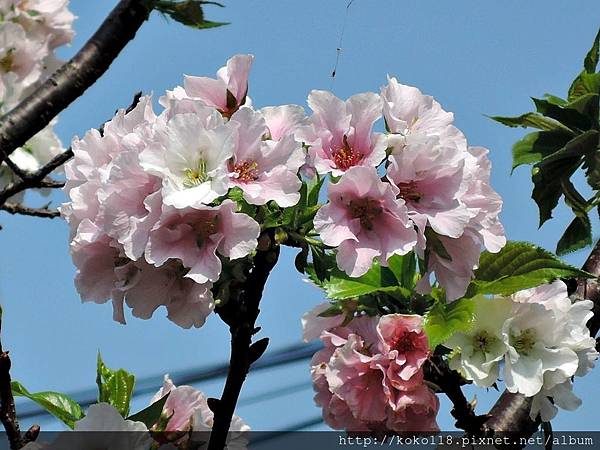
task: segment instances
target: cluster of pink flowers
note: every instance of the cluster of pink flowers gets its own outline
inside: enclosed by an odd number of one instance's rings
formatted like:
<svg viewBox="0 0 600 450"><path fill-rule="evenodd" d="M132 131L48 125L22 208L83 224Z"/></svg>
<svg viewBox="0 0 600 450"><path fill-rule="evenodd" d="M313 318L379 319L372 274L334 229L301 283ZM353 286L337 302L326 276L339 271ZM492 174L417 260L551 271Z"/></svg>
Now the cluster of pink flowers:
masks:
<svg viewBox="0 0 600 450"><path fill-rule="evenodd" d="M465 136L452 124L454 115L443 110L435 100L415 88L399 84L395 78L391 78L379 95L372 93L356 95L344 102L327 92L313 91L309 97L309 104L314 111L310 126L300 134L309 147L309 159L318 173L342 177L329 187L329 203L319 211L315 219L315 227L325 244L338 247L337 260L339 267L354 278L368 271L375 259L384 265L393 254L403 255L413 250L427 262L428 275L435 273L437 281L445 288L448 300L455 300L463 295L473 275L483 245L491 252L498 252L505 243L504 231L499 219L502 201L490 186L490 165L485 148L468 147ZM388 134L373 132L373 125L383 115ZM425 275L419 285L420 292L425 293L430 290L430 277ZM385 165L385 175L381 178L378 168Z"/></svg>
<svg viewBox="0 0 600 450"><path fill-rule="evenodd" d="M302 145L293 134L305 119L302 108L288 105L255 110L248 106L248 73L253 57L247 54L232 57L218 73L218 79L186 77L184 86L169 92L159 100L165 109L157 116L153 110L151 97L143 97L130 112L122 110L100 130L91 130L81 139L75 138L72 143L74 158L66 166L67 185L65 189L70 199L60 210L71 226L71 249L74 262L77 267L76 286L83 300L102 303L112 299L115 320L125 323L124 304L132 308L134 317L149 318L160 305L166 306L169 318L182 327L201 326L214 307L212 287L222 272L222 258L236 260L251 254L256 247L261 226L251 217L239 212L236 203L225 198L231 188L241 189L248 204L261 205L273 201L283 208L298 203L301 183L297 173L305 161Z"/></svg>
<svg viewBox="0 0 600 450"><path fill-rule="evenodd" d="M0 0L0 115L9 111L58 68L61 63L54 53L57 48L70 42L73 36L72 24L75 17L68 9L69 0ZM16 149L9 157L23 171L33 172L64 150L60 141L53 131L54 121L21 148ZM14 181L14 175L4 163L0 167L0 189ZM22 195L11 200L22 201Z"/></svg>
<svg viewBox="0 0 600 450"><path fill-rule="evenodd" d="M344 324L344 315L328 318L318 317L329 305L324 304L307 313L303 320L306 341L319 335L325 346L312 358L311 369L316 403L323 408L323 418L330 427L351 432L409 432L438 431L436 418L439 407L439 399L424 383L423 365L430 353L427 338L422 327L422 316L391 314L380 317L359 316Z"/></svg>

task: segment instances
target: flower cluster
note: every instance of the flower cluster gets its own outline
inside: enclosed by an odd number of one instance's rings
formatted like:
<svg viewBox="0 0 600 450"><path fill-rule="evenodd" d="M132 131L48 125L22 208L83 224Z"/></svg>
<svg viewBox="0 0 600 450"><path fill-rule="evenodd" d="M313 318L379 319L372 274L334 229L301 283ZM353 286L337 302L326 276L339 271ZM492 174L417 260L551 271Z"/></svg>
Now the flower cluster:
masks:
<svg viewBox="0 0 600 450"><path fill-rule="evenodd" d="M499 376L501 363L503 363L503 378L507 389L534 398L531 414L534 420L539 413L543 421L549 421L557 413L557 406L569 410L577 409L581 402L572 392L572 377L585 375L592 369L598 356L595 339L591 335L586 325L592 314L592 302L588 300L570 300L566 286L561 280L550 284L518 292L509 297L475 298L475 321L471 331L457 333L444 344L453 350L450 366L458 370L468 379L472 380L479 386L488 387L495 383Z"/></svg>
<svg viewBox="0 0 600 450"><path fill-rule="evenodd" d="M14 107L36 87L58 68L61 63L54 53L57 48L70 42L73 36L72 24L75 17L68 9L69 0L0 0L0 116ZM11 161L23 171L32 172L38 169L63 150L61 142L53 131L54 120L41 132L11 154ZM14 181L14 175L4 163L0 167L0 189ZM17 196L16 201L23 200Z"/></svg>
<svg viewBox="0 0 600 450"><path fill-rule="evenodd" d="M367 272L375 259L384 265L393 254L404 255L413 249L427 264L427 275L421 279L419 289L423 294L430 290L430 275L434 273L439 284L445 288L448 301L463 296L472 277L483 246L493 253L499 251L505 243L504 231L499 219L502 201L490 186L490 165L486 149L468 146L465 136L453 124L453 115L443 110L435 100L415 88L399 84L395 78L391 78L379 95L372 93L356 95L344 102L327 92L313 91L309 97L309 104L314 111L310 125L299 133L309 147L309 160L319 174L329 173L342 179L329 186L329 203L316 214L315 227L325 244L338 247L337 264L350 276L357 277ZM388 135L373 131L373 125L383 115ZM382 166L386 169L383 178L377 170Z"/></svg>
<svg viewBox="0 0 600 450"><path fill-rule="evenodd" d="M306 339L314 338L318 333L325 346L312 358L311 369L316 403L323 408L323 417L326 423L335 429L342 429L351 432L404 432L437 431L436 417L439 407L439 398L424 384L423 365L429 355L428 339L422 329L422 317L417 315L390 314L379 317L361 316L353 318L349 323L343 323L344 316L325 318L318 316L329 307L324 303L305 315L303 322Z"/></svg>
<svg viewBox="0 0 600 450"><path fill-rule="evenodd" d="M76 286L83 300L102 303L112 299L115 320L125 323L123 303L131 307L135 317L149 318L160 305L166 306L169 318L182 327L201 326L214 307L212 288L221 275L223 260L238 260L252 254L256 247L261 227L252 217L239 211L238 205L227 196L236 189L248 205L276 204L284 208L298 203L301 181L297 173L305 161L304 151L294 132L305 120L302 108L290 105L255 110L248 106L248 73L253 57L249 55L233 56L218 73L218 79L186 77L185 86L166 93L159 101L165 108L158 116L154 113L151 97L143 97L131 111L122 110L100 130L91 130L81 139L75 138L72 143L74 158L65 167L67 182L65 189L70 199L60 210L71 226L71 249L74 262L77 267Z"/></svg>

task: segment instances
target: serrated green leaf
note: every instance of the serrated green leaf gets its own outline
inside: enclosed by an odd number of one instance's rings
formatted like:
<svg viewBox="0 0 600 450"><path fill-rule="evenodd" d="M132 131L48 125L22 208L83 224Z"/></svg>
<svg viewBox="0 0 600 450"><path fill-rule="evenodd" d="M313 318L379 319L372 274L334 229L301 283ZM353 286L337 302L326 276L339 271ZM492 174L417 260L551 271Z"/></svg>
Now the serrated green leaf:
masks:
<svg viewBox="0 0 600 450"><path fill-rule="evenodd" d="M446 341L455 333L460 331L465 332L471 328L473 322L475 309L474 302L470 299L461 299L454 302L447 304L440 302L436 302L432 309L426 313L424 321L424 330L428 337L430 348L433 350L440 344Z"/></svg>
<svg viewBox="0 0 600 450"><path fill-rule="evenodd" d="M144 409L128 417L127 416L127 420L135 421L144 423L148 429L158 422L160 418L165 404L170 394L170 392L161 398Z"/></svg>
<svg viewBox="0 0 600 450"><path fill-rule="evenodd" d="M36 403L49 413L64 423L73 430L75 422L83 418L84 414L80 405L72 399L66 395L61 393L45 391L47 392L30 393L20 382L14 381L10 384L14 396L20 396L28 398Z"/></svg>
<svg viewBox="0 0 600 450"><path fill-rule="evenodd" d="M318 204L320 192L326 177L322 177L317 174L311 183L308 187L308 191L307 206L314 206Z"/></svg>
<svg viewBox="0 0 600 450"><path fill-rule="evenodd" d="M105 402L115 407L123 417L127 417L129 413L131 399L133 392L135 381L134 375L129 373L123 369L113 370L107 367L102 360L100 353L98 353L97 368L97 382L99 393L98 398L98 402Z"/></svg>
<svg viewBox="0 0 600 450"><path fill-rule="evenodd" d="M480 258L479 267L475 272L475 278L469 287L466 297L471 297L477 294L490 294L509 295L520 290L526 289L549 283L559 278L573 278L577 277L594 278L594 276L564 262L550 252L527 242L509 241L499 253L493 254L487 251L482 253Z"/></svg>
<svg viewBox="0 0 600 450"><path fill-rule="evenodd" d="M528 164L533 164L538 162L545 157L557 151L565 145L572 137L572 136L563 132L549 131L539 131L528 134L514 144L512 149L513 161L513 170L521 165Z"/></svg>
<svg viewBox="0 0 600 450"><path fill-rule="evenodd" d="M568 133L573 133L570 129L556 120L546 117L538 113L529 112L531 113L526 113L520 116L513 117L491 116L490 118L509 127L515 127L534 128L547 131L557 131L561 130Z"/></svg>
<svg viewBox="0 0 600 450"><path fill-rule="evenodd" d="M314 271L314 266L308 276L317 276L313 281L324 289L327 297L334 300L338 300L378 293L398 293L404 296L410 296L410 291L400 286L393 272L388 267L382 267L379 263L375 262L370 270L364 276L353 278L336 268L330 270L328 279L319 278Z"/></svg>
<svg viewBox="0 0 600 450"><path fill-rule="evenodd" d="M413 289L415 286L416 264L417 265L415 254L411 252L405 255L393 255L387 262L388 266L398 281L399 285L408 289Z"/></svg>
<svg viewBox="0 0 600 450"><path fill-rule="evenodd" d="M569 226L567 228L558 242L556 251L558 255L564 255L588 246L592 246L592 230L591 223L587 214L585 215L576 216Z"/></svg>
<svg viewBox="0 0 600 450"><path fill-rule="evenodd" d="M546 93L545 95L544 93L544 98L551 103L559 106L563 106L567 104L567 101L561 98L551 94Z"/></svg>

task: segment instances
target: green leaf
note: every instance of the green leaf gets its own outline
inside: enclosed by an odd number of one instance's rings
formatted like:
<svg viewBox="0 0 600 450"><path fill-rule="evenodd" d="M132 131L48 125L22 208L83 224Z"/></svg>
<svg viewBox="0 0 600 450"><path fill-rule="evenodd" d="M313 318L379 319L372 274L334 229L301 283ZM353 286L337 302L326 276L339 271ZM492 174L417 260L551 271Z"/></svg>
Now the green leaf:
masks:
<svg viewBox="0 0 600 450"><path fill-rule="evenodd" d="M571 108L588 117L593 121L591 122L597 122L599 113L600 106L599 99L600 97L598 93L589 93L581 96L577 98L568 104L568 108Z"/></svg>
<svg viewBox="0 0 600 450"><path fill-rule="evenodd" d="M569 226L567 228L557 244L557 254L562 255L570 253L585 247L592 245L592 231L590 219L587 214L586 215L576 216Z"/></svg>
<svg viewBox="0 0 600 450"><path fill-rule="evenodd" d="M310 279L324 289L328 298L338 300L362 296L370 294L387 292L388 293L396 292L404 296L409 296L411 292L400 286L396 277L392 271L386 267L382 267L379 263L375 262L372 268L364 275L360 277L353 278L336 268L331 269L328 279L322 279L317 276L314 270L308 271Z"/></svg>
<svg viewBox="0 0 600 450"><path fill-rule="evenodd" d="M12 391L14 396L20 396L25 397L35 402L49 413L66 424L69 428L73 429L75 422L83 418L84 416L81 406L67 395L55 392L46 392L30 393L23 385L16 381L11 382Z"/></svg>
<svg viewBox="0 0 600 450"><path fill-rule="evenodd" d="M600 91L600 73L588 73L583 71L574 81L569 90L568 98L569 102L571 102L587 94L598 94Z"/></svg>
<svg viewBox="0 0 600 450"><path fill-rule="evenodd" d="M113 370L107 367L102 360L100 353L98 353L97 368L97 383L99 392L98 401L107 403L115 407L123 417L127 417L129 413L131 399L135 382L135 377L123 369Z"/></svg>
<svg viewBox="0 0 600 450"><path fill-rule="evenodd" d="M158 422L160 418L165 404L170 394L168 393L149 406L142 410L137 413L127 417L127 420L136 421L144 423L148 429Z"/></svg>
<svg viewBox="0 0 600 450"><path fill-rule="evenodd" d="M572 139L559 150L556 152L543 158L537 166L543 168L548 165L555 162L576 157L581 157L587 153L591 153L596 151L598 144L599 133L595 130L589 130L577 136Z"/></svg>
<svg viewBox="0 0 600 450"><path fill-rule="evenodd" d="M492 116L491 119L510 127L528 127L548 131L556 131L561 130L569 133L573 133L569 128L557 121L537 113L530 112L516 117L512 117Z"/></svg>
<svg viewBox="0 0 600 450"><path fill-rule="evenodd" d="M571 129L583 130L584 131L590 129L594 122L586 115L580 113L578 110L567 107L556 105L549 101L544 99L532 98L533 101L536 106L537 112L556 120Z"/></svg>
<svg viewBox="0 0 600 450"><path fill-rule="evenodd" d="M222 7L223 5L219 3L210 1L194 0L177 1L171 0L157 0L154 6L156 10L171 17L174 20L188 26L198 29L206 29L219 27L230 24L225 22L217 22L205 20L202 5L209 4Z"/></svg>
<svg viewBox="0 0 600 450"><path fill-rule="evenodd" d="M533 164L538 162L545 157L557 151L565 145L570 140L572 136L563 132L549 131L539 131L528 134L514 144L512 149L513 161L513 170L521 165L528 164Z"/></svg>
<svg viewBox="0 0 600 450"><path fill-rule="evenodd" d="M453 334L460 331L465 332L471 328L474 318L474 310L475 312L474 302L470 299L461 299L454 302L447 304L440 302L436 302L432 309L426 313L424 323L424 329L429 339L429 345L432 350L442 343L449 339Z"/></svg>
<svg viewBox="0 0 600 450"><path fill-rule="evenodd" d="M526 289L549 283L559 278L573 278L577 277L594 278L593 275L565 263L552 253L534 245L526 242L509 241L499 253L494 254L487 252L483 252L480 258L479 267L475 272L475 277L468 290L467 297L471 297L477 294L490 294L509 295L520 290Z"/></svg>
<svg viewBox="0 0 600 450"><path fill-rule="evenodd" d="M567 105L567 101L561 98L551 94L546 93L545 95L544 93L544 98L549 102L556 105L561 106Z"/></svg>
<svg viewBox="0 0 600 450"><path fill-rule="evenodd" d="M594 40L592 47L587 54L584 60L584 70L589 73L594 73L596 70L598 62L600 58L600 28Z"/></svg>
<svg viewBox="0 0 600 450"><path fill-rule="evenodd" d="M387 261L389 269L391 270L400 285L408 289L413 289L415 286L416 264L417 266L416 258L413 252L411 252L406 255L394 255Z"/></svg>

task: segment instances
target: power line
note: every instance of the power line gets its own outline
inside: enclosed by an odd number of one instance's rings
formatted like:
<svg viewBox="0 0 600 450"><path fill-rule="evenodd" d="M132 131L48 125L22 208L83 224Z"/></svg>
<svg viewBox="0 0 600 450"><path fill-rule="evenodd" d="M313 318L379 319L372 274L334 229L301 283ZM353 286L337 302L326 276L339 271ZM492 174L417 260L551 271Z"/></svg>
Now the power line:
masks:
<svg viewBox="0 0 600 450"><path fill-rule="evenodd" d="M281 349L269 352L251 366L251 372L274 368L306 360L312 357L322 346L318 341L310 344L301 343L288 346ZM202 369L190 369L174 372L171 377L176 385L185 385L217 379L226 375L228 371L228 363L221 363ZM158 390L157 381L163 378L162 373L136 379L135 396L153 393ZM83 407L88 406L97 402L97 389L91 388L67 394ZM19 420L43 415L48 412L33 403L17 405Z"/></svg>

